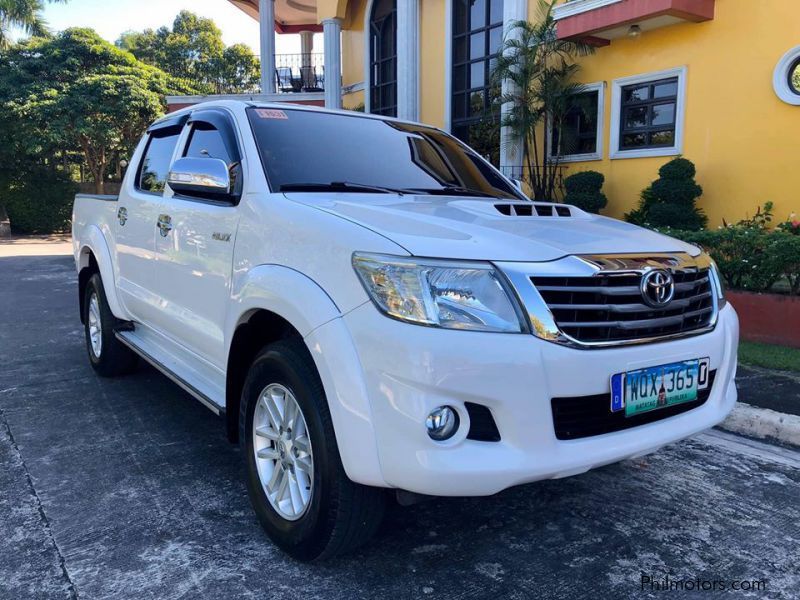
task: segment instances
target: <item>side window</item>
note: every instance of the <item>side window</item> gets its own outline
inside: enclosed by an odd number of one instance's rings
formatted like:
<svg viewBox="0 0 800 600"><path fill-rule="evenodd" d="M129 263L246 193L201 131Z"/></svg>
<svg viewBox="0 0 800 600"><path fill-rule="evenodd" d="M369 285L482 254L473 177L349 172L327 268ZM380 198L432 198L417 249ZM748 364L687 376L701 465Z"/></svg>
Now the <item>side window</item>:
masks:
<svg viewBox="0 0 800 600"><path fill-rule="evenodd" d="M155 193L162 193L165 187L172 156L180 133L180 129L169 129L153 132L150 136L136 178L135 187L143 191Z"/></svg>
<svg viewBox="0 0 800 600"><path fill-rule="evenodd" d="M221 131L211 123L199 120L191 124L191 129L182 156L188 158L211 158L223 160L228 166L231 182L231 194L219 194L208 192L196 192L183 195L210 200L228 202L233 201L238 203L238 198L241 194L242 182L242 169L235 140L228 131Z"/></svg>
<svg viewBox="0 0 800 600"><path fill-rule="evenodd" d="M227 150L221 132L208 123L198 122L193 125L189 140L184 153L184 157L199 158L217 158L225 161L230 166L233 161Z"/></svg>

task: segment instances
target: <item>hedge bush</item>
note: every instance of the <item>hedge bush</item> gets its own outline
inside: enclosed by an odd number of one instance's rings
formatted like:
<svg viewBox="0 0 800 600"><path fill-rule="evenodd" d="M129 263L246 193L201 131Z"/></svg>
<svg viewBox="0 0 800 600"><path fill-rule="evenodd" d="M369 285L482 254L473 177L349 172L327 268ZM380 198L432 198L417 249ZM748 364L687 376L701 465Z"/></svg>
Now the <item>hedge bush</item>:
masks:
<svg viewBox="0 0 800 600"><path fill-rule="evenodd" d="M768 292L773 290L779 282L785 282L789 293L793 295L800 295L800 236L781 229L771 230L755 226L730 225L717 230L701 231L663 231L670 235L700 246L706 250L716 262L727 286L733 289L761 292Z"/></svg>
<svg viewBox="0 0 800 600"><path fill-rule="evenodd" d="M568 176L564 181L564 187L566 192L564 200L565 203L574 205L588 212L597 214L603 208L607 205L607 198L601 191L604 181L604 175L598 172L592 171L583 171Z"/></svg>
<svg viewBox="0 0 800 600"><path fill-rule="evenodd" d="M57 173L47 170L36 172L29 172L23 179L9 183L0 193L0 204L4 205L8 214L12 232L24 234L45 234L69 231L72 206L77 187L73 183Z"/></svg>

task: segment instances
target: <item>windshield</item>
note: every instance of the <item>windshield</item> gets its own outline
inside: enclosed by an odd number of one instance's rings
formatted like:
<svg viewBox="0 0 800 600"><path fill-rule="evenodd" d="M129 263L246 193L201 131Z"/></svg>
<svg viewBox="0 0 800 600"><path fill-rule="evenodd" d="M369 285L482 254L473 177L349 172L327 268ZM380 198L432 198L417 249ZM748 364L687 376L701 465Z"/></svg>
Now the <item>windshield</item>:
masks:
<svg viewBox="0 0 800 600"><path fill-rule="evenodd" d="M248 115L266 174L273 190L318 192L331 191L346 191L376 193L451 194L520 200L525 199L509 182L471 150L451 136L429 127L362 117L291 109L249 108Z"/></svg>

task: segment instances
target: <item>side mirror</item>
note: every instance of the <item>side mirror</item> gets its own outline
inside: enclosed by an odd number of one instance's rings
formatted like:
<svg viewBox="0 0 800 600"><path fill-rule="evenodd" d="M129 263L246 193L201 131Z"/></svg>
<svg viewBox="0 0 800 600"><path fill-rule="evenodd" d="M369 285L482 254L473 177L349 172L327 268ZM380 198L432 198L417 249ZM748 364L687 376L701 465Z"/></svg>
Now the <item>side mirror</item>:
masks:
<svg viewBox="0 0 800 600"><path fill-rule="evenodd" d="M197 193L226 195L231 193L231 179L228 165L221 159L203 157L199 158L183 157L174 162L168 176L168 183L174 192L188 194Z"/></svg>
<svg viewBox="0 0 800 600"><path fill-rule="evenodd" d="M511 180L512 182L519 191L523 191L523 184L522 180L513 178Z"/></svg>

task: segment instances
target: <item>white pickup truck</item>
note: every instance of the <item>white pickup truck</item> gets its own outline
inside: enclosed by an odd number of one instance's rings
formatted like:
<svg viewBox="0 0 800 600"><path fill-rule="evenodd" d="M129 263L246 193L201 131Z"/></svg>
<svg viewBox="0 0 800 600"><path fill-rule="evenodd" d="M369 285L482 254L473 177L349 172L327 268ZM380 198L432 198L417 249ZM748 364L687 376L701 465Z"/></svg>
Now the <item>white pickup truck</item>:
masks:
<svg viewBox="0 0 800 600"><path fill-rule="evenodd" d="M294 106L227 101L197 105L162 118L150 127L131 159L119 197L77 196L74 208L73 239L89 359L100 376L128 374L142 357L224 419L230 439L242 445L250 497L260 522L277 545L301 560L323 559L356 547L375 533L390 489L402 503L424 496L481 496L523 483L578 474L598 466L647 453L719 423L735 405L738 319L725 298L715 264L700 249L660 234L562 204L532 202L495 168L452 136L429 126L366 115Z"/></svg>

